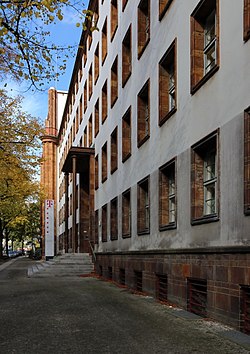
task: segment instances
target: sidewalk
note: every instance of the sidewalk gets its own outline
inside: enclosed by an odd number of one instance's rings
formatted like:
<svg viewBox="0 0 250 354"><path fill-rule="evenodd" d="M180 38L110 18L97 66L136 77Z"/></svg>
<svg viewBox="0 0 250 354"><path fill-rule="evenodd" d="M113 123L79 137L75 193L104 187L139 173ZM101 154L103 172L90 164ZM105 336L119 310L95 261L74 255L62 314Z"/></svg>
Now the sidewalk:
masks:
<svg viewBox="0 0 250 354"><path fill-rule="evenodd" d="M4 261L6 262L0 263L0 272L5 269L19 259L19 257L9 260Z"/></svg>

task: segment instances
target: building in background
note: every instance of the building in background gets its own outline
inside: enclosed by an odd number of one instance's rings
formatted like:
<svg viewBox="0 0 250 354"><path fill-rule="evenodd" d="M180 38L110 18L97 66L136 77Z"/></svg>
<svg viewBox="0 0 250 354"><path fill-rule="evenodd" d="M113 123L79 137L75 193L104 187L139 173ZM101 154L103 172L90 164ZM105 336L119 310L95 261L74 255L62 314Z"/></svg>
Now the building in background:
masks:
<svg viewBox="0 0 250 354"><path fill-rule="evenodd" d="M154 295L161 300L169 300L195 313L218 320L250 333L250 199L250 1L218 0L185 1L175 0L94 0L88 3L99 31L85 31L82 36L62 117L55 123L52 118L47 128L58 128L57 134L43 138L44 147L54 146L49 168L55 175L56 181L51 188L51 198L56 200L56 221L57 251L62 252L95 252L96 270L103 276ZM53 179L45 176L45 168L42 176L44 185ZM45 164L49 153L44 153Z"/></svg>

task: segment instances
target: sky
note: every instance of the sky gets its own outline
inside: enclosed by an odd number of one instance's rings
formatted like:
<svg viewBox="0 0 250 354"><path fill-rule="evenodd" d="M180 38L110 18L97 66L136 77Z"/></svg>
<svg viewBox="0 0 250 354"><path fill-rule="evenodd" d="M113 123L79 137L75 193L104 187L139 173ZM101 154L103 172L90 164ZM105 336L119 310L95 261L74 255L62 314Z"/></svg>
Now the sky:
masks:
<svg viewBox="0 0 250 354"><path fill-rule="evenodd" d="M43 122L47 116L48 106L48 90L50 87L54 87L59 90L68 91L68 89L75 61L75 57L68 59L67 63L67 67L64 75L60 76L57 80L52 81L44 92L33 92L30 90L26 93L27 86L24 81L20 86L20 83L10 82L8 84L5 88L10 94L14 96L19 95L23 96L24 100L22 105L23 111L27 112L33 116L39 117ZM54 26L50 29L51 35L51 41L58 45L75 45L79 44L80 39L82 30L81 27L76 27L76 24L79 20L68 10L64 15L64 19L60 21ZM88 5L88 1L85 0L84 3L85 7ZM77 48L76 46L75 52L77 52Z"/></svg>

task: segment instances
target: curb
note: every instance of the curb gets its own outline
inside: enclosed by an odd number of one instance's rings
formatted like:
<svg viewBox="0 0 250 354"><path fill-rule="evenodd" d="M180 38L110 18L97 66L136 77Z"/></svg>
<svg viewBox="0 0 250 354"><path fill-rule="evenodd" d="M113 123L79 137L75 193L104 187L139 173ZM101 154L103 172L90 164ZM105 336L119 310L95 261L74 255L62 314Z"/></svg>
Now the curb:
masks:
<svg viewBox="0 0 250 354"><path fill-rule="evenodd" d="M19 258L18 257L11 260L7 261L0 266L0 272L5 269L10 265L17 261Z"/></svg>

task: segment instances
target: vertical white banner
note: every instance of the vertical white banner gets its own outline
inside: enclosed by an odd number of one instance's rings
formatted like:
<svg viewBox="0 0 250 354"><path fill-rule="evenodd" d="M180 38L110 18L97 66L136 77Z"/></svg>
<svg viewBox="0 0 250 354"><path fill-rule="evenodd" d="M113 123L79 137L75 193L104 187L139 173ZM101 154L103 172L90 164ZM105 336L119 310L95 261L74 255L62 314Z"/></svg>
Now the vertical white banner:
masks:
<svg viewBox="0 0 250 354"><path fill-rule="evenodd" d="M45 257L53 257L54 255L54 200L45 200Z"/></svg>

